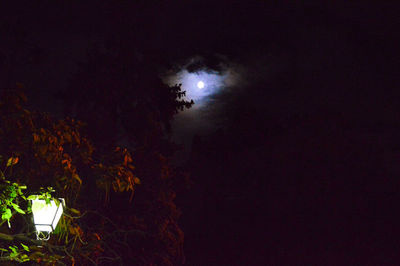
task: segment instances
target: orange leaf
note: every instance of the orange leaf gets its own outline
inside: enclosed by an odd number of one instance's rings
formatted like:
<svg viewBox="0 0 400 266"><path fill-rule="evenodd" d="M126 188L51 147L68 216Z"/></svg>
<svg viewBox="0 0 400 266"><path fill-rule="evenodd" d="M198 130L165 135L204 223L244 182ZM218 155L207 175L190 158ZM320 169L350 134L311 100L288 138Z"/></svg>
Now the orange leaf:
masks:
<svg viewBox="0 0 400 266"><path fill-rule="evenodd" d="M124 158L124 164L123 162L124 166L127 166L128 162L128 155L125 155Z"/></svg>
<svg viewBox="0 0 400 266"><path fill-rule="evenodd" d="M10 166L14 165L18 163L19 159L18 157L10 157L7 162L7 167Z"/></svg>
<svg viewBox="0 0 400 266"><path fill-rule="evenodd" d="M139 178L138 177L134 177L133 181L134 181L135 184L141 184L141 182Z"/></svg>
<svg viewBox="0 0 400 266"><path fill-rule="evenodd" d="M80 184L82 184L82 180L80 178L77 174L73 174L72 177L77 180Z"/></svg>
<svg viewBox="0 0 400 266"><path fill-rule="evenodd" d="M40 139L38 135L34 133L33 134L34 143L36 143L40 141Z"/></svg>
<svg viewBox="0 0 400 266"><path fill-rule="evenodd" d="M94 233L94 234L98 240L101 240L100 236L96 233Z"/></svg>

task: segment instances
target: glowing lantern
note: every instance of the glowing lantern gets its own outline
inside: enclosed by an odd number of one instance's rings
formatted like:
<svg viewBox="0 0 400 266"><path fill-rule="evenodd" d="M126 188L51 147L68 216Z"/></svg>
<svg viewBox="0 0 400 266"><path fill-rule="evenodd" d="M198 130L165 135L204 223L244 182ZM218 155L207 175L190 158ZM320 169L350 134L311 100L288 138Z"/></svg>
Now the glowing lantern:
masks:
<svg viewBox="0 0 400 266"><path fill-rule="evenodd" d="M48 240L51 232L54 231L62 215L65 204L64 199L60 198L58 203L53 200L52 198L48 204L44 199L38 199L38 196L36 199L32 199L32 210L34 222L36 228L37 234L38 239ZM38 236L42 233L48 236L45 238L41 238Z"/></svg>

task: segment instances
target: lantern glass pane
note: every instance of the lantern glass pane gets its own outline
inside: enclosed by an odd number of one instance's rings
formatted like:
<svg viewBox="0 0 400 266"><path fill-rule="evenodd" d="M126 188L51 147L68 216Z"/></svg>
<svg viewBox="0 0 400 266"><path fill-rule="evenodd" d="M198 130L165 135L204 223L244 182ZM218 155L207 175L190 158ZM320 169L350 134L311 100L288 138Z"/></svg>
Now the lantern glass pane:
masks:
<svg viewBox="0 0 400 266"><path fill-rule="evenodd" d="M32 210L34 221L35 226L37 231L41 231L52 232L55 228L62 214L63 210L62 201L58 206L52 199L49 204L46 204L45 200L37 199L32 200Z"/></svg>
<svg viewBox="0 0 400 266"><path fill-rule="evenodd" d="M35 225L36 229L36 231L43 232L52 232L52 227L49 225Z"/></svg>
<svg viewBox="0 0 400 266"><path fill-rule="evenodd" d="M56 210L55 218L54 218L52 226L52 227L54 231L62 215L63 211L63 204L61 201L57 209Z"/></svg>

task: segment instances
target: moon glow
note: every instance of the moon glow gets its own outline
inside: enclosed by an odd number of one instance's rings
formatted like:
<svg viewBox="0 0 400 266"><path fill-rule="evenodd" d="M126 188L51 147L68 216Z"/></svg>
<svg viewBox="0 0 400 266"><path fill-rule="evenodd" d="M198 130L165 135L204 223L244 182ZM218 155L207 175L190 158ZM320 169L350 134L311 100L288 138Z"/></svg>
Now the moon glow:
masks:
<svg viewBox="0 0 400 266"><path fill-rule="evenodd" d="M197 87L200 89L204 88L204 84L205 85L203 81L199 81L197 84Z"/></svg>
<svg viewBox="0 0 400 266"><path fill-rule="evenodd" d="M208 71L188 72L185 68L177 72L171 73L163 77L163 81L170 86L174 86L174 84L182 84L182 90L186 92L184 99L189 101L192 100L196 103L190 110L193 110L204 106L211 101L212 97L220 92L226 88L226 84L229 79L229 73L220 73Z"/></svg>

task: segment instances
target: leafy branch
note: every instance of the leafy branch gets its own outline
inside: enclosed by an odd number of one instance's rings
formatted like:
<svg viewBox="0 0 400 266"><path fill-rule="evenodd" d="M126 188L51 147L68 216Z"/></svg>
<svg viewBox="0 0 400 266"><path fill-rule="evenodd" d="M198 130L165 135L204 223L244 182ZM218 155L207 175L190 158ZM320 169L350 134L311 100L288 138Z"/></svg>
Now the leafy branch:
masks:
<svg viewBox="0 0 400 266"><path fill-rule="evenodd" d="M1 171L0 198L0 211L2 222L1 220L0 227L6 220L9 228L11 227L10 220L15 213L25 214L30 211L21 209L20 204L21 199L26 201L27 199L22 191L27 189L27 186L23 185L7 180L4 174L5 171ZM18 161L18 157L10 157L7 162L6 169L15 165Z"/></svg>

